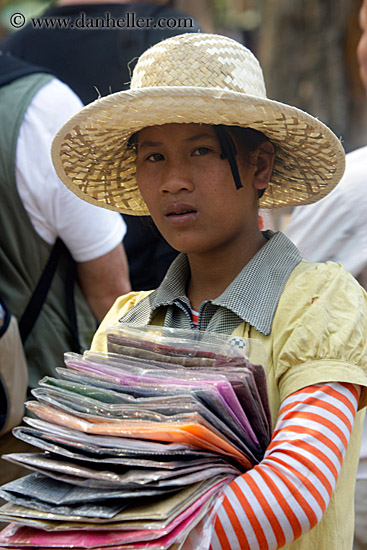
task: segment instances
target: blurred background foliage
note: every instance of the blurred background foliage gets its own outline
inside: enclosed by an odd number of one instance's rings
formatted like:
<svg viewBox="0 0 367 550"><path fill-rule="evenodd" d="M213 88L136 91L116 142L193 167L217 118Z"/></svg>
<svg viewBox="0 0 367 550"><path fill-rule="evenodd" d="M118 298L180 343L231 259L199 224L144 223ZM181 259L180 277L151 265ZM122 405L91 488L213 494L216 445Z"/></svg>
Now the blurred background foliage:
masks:
<svg viewBox="0 0 367 550"><path fill-rule="evenodd" d="M236 39L254 51L262 64L269 97L294 105L313 114L329 125L342 140L347 151L367 143L367 113L365 93L360 82L358 66L355 53L360 33L358 22L358 12L363 0L171 0L169 4L196 18L204 32L216 32ZM20 12L27 18L41 14L52 2L43 0L0 0L0 38L13 30L8 22L12 13Z"/></svg>

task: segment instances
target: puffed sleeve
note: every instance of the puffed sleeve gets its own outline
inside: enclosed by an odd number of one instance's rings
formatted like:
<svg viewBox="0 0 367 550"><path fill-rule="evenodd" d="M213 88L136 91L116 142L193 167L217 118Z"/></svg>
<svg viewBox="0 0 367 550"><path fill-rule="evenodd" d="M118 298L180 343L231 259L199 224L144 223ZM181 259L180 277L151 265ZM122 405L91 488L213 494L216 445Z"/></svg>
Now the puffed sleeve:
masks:
<svg viewBox="0 0 367 550"><path fill-rule="evenodd" d="M289 395L305 386L327 382L348 382L363 386L359 407L367 405L367 294L351 275L339 264L332 262L320 264L304 261L294 271L289 279L279 302L273 325L272 332L277 335L274 340L273 355L274 372L282 401Z"/></svg>
<svg viewBox="0 0 367 550"><path fill-rule="evenodd" d="M104 318L101 323L93 338L91 346L91 350L101 352L106 352L107 350L106 328L110 325L117 324L122 317L137 303L145 297L150 294L151 291L142 291L138 292L131 292L116 299L113 305Z"/></svg>

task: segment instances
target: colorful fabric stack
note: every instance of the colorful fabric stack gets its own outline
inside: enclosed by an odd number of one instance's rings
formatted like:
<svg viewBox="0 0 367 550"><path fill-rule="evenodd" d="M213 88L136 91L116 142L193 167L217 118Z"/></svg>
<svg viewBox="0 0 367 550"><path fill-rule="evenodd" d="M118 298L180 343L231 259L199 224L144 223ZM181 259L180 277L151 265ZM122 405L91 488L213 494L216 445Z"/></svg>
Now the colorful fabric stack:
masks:
<svg viewBox="0 0 367 550"><path fill-rule="evenodd" d="M26 403L31 416L24 418L25 425L13 429L16 437L39 448L40 452L5 455L5 459L22 465L32 471L29 475L1 486L0 496L8 502L0 508L0 520L11 522L0 534L0 548L59 549L63 548L124 550L146 548L157 550L189 548L194 530L196 545L210 536L211 514L219 502L222 489L235 477L256 465L262 457L272 435L264 367L250 362L245 355L257 342L199 332L152 327L135 328L118 324L107 330L108 353L86 352L83 356L72 353L65 354L65 367L58 369L58 378L44 377L33 392L36 400Z"/></svg>

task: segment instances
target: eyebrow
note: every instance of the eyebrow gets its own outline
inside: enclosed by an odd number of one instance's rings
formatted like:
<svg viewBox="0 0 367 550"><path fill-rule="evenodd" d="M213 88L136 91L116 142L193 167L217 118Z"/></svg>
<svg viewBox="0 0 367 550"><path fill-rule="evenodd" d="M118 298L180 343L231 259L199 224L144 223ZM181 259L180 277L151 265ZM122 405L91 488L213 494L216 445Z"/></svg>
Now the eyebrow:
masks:
<svg viewBox="0 0 367 550"><path fill-rule="evenodd" d="M138 142L137 144L139 148L153 148L162 145L162 142L156 141L149 141L145 140L140 143Z"/></svg>
<svg viewBox="0 0 367 550"><path fill-rule="evenodd" d="M197 134L196 134L193 136L184 140L186 142L194 142L200 139L205 138L211 138L214 140L218 139L214 136L216 135L208 132L201 132Z"/></svg>
<svg viewBox="0 0 367 550"><path fill-rule="evenodd" d="M207 138L211 139L216 140L216 136L208 132L201 132L199 133L194 135L190 137L185 139L184 142L186 142L191 143L199 140L203 138ZM163 142L159 141L153 141L145 140L140 143L138 143L140 149L141 148L151 148L158 147L163 145Z"/></svg>

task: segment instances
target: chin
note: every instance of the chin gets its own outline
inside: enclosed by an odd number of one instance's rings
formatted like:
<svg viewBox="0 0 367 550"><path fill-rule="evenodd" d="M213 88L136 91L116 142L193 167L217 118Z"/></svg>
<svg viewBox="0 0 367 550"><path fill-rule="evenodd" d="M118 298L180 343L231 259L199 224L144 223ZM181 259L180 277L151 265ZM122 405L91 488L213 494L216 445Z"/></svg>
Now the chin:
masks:
<svg viewBox="0 0 367 550"><path fill-rule="evenodd" d="M192 243L185 242L172 239L170 240L166 239L169 244L176 250L181 253L190 254L199 254L203 252L203 247L201 246L196 245ZM205 253L205 248L204 251Z"/></svg>
<svg viewBox="0 0 367 550"><path fill-rule="evenodd" d="M164 238L169 244L173 248L179 252L187 253L194 252L199 248L202 248L202 243L198 243L196 238L193 238L188 235L180 234L182 235L172 234L172 232L167 232L161 231L161 233Z"/></svg>

